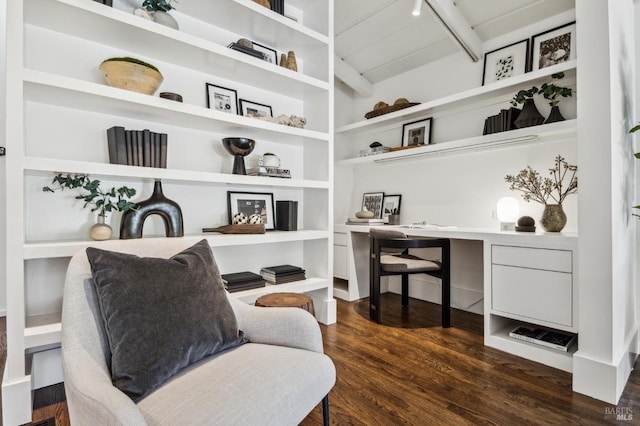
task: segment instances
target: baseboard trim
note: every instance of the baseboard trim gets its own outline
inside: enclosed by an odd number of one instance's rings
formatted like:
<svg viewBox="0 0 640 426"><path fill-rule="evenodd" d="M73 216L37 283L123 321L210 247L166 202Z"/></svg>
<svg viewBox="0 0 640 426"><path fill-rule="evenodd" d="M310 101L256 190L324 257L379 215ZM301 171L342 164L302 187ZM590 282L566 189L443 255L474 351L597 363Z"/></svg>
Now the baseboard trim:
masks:
<svg viewBox="0 0 640 426"><path fill-rule="evenodd" d="M625 344L625 349L621 356L613 363L609 363L589 357L584 351L578 350L573 357L573 391L616 405L621 397L630 374L638 356L637 350L638 346L638 325Z"/></svg>
<svg viewBox="0 0 640 426"><path fill-rule="evenodd" d="M31 422L32 417L31 402L31 376L28 375L20 380L10 382L7 377L7 369L5 368L4 376L2 382L2 424L9 425L19 425Z"/></svg>

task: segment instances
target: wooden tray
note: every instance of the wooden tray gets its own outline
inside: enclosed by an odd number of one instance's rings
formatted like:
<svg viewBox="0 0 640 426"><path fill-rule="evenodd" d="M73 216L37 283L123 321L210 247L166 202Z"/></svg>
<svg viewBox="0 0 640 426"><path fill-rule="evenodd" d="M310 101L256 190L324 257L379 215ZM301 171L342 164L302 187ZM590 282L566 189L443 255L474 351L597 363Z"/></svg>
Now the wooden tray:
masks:
<svg viewBox="0 0 640 426"><path fill-rule="evenodd" d="M365 118L368 119L396 111L420 104L421 103L407 103L405 104L393 105L389 106L376 110L371 111L365 114Z"/></svg>
<svg viewBox="0 0 640 426"><path fill-rule="evenodd" d="M239 224L237 225L226 225L214 228L204 228L201 230L205 233L210 232L216 232L226 234L265 234L265 224Z"/></svg>

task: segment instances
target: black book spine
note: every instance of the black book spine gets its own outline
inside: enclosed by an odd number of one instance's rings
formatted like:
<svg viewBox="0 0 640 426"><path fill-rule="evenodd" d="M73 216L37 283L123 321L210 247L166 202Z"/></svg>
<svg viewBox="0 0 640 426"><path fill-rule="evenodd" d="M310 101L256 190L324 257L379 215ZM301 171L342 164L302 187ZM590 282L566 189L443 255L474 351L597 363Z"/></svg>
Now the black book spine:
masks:
<svg viewBox="0 0 640 426"><path fill-rule="evenodd" d="M168 138L168 134L164 133L160 134L160 160L159 167L163 168L167 168L167 158Z"/></svg>
<svg viewBox="0 0 640 426"><path fill-rule="evenodd" d="M143 166L147 167L151 167L151 132L147 129L142 130L143 140Z"/></svg>
<svg viewBox="0 0 640 426"><path fill-rule="evenodd" d="M144 137L143 132L144 131L141 130L137 131L137 146L138 166L143 166L144 164Z"/></svg>
<svg viewBox="0 0 640 426"><path fill-rule="evenodd" d="M107 129L107 138L108 146L109 160L110 164L118 164L117 146L117 142L116 129L119 126L115 126Z"/></svg>
<svg viewBox="0 0 640 426"><path fill-rule="evenodd" d="M133 165L133 149L132 132L134 132L130 130L126 130L125 132L126 158L126 164L129 165Z"/></svg>

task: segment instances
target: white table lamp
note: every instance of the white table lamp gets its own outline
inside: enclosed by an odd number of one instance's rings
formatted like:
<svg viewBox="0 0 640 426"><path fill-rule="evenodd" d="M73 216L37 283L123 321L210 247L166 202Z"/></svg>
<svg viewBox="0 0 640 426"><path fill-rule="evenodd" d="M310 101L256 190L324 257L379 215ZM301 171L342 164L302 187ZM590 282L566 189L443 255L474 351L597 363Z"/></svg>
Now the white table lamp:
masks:
<svg viewBox="0 0 640 426"><path fill-rule="evenodd" d="M497 217L500 223L500 230L515 230L515 224L518 218L519 214L519 207L518 200L513 197L507 196L501 198L498 200L496 209L497 213Z"/></svg>

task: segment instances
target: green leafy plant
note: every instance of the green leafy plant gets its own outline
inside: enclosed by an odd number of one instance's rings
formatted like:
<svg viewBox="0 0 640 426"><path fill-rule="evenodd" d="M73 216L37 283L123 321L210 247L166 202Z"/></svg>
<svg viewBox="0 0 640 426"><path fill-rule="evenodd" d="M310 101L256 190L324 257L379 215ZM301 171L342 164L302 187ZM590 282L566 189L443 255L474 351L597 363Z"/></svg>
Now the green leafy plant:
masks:
<svg viewBox="0 0 640 426"><path fill-rule="evenodd" d="M521 90L516 93L513 98L510 102L515 108L519 104L523 104L528 99L532 99L540 90L535 86L527 90Z"/></svg>
<svg viewBox="0 0 640 426"><path fill-rule="evenodd" d="M526 202L533 201L547 205L551 199L551 204L561 204L569 194L577 193L578 184L577 171L577 166L569 164L562 156L558 155L555 159L554 167L549 169L549 175L552 177L543 177L529 166L522 170L516 175L507 175L504 180L511 185L508 189L523 192L522 197Z"/></svg>
<svg viewBox="0 0 640 426"><path fill-rule="evenodd" d="M109 58L104 60L103 63L105 62L116 61L128 62L137 64L145 66L154 70L158 72L160 72L158 68L146 62L136 58L128 57L112 57L114 58Z"/></svg>
<svg viewBox="0 0 640 426"><path fill-rule="evenodd" d="M83 209L91 205L91 212L98 211L98 216L106 216L107 213L114 211L121 211L123 212L136 209L136 204L127 200L136 194L136 190L125 186L118 188L114 187L104 192L100 187L101 180L91 180L88 175L78 174L67 174L59 173L54 176L52 183L53 188L46 186L41 189L45 192L54 192L58 190L62 191L66 189L79 189L85 191L74 198L84 201Z"/></svg>
<svg viewBox="0 0 640 426"><path fill-rule="evenodd" d="M171 5L171 0L145 0L142 4L143 8L150 12L161 11L167 12L176 8Z"/></svg>
<svg viewBox="0 0 640 426"><path fill-rule="evenodd" d="M549 101L549 105L553 107L557 105L561 101L557 96L566 97L571 97L573 93L572 89L566 87L558 86L551 82L542 84L539 92L543 97ZM556 79L560 79L564 77L564 72L552 74L552 78Z"/></svg>

